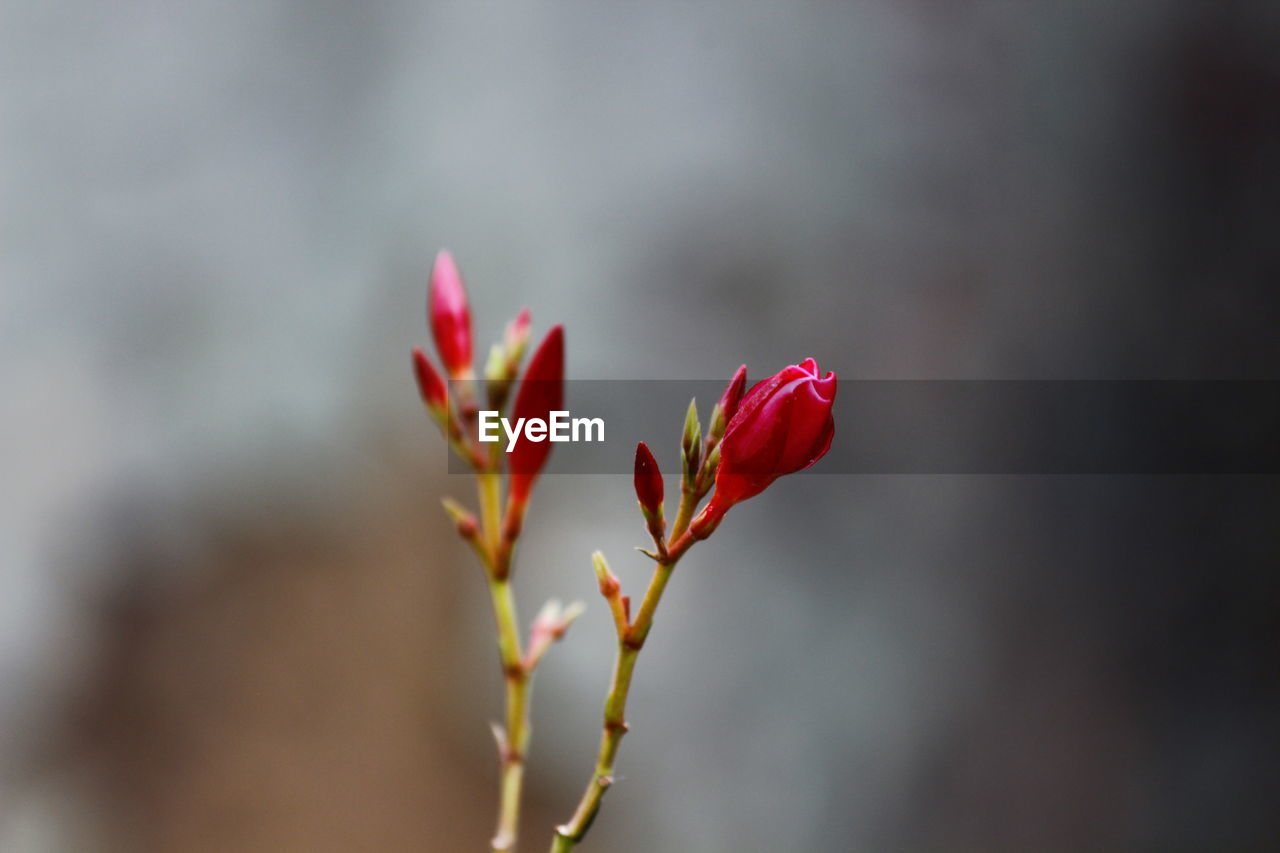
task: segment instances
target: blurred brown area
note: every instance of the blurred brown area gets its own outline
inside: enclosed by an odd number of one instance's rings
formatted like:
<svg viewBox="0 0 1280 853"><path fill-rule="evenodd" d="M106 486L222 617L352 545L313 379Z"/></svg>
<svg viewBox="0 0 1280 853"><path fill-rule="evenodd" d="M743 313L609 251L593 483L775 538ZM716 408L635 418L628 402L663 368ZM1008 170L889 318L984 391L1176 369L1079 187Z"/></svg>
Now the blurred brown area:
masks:
<svg viewBox="0 0 1280 853"><path fill-rule="evenodd" d="M140 851L404 851L469 849L487 833L497 762L476 759L474 742L459 744L458 720L471 719L465 734L483 736L483 712L460 714L457 704L475 692L455 688L463 679L496 679L495 672L473 673L453 648L460 635L460 585L479 581L430 496L407 477L325 517L299 515L286 499L266 512L219 511L199 535L207 543L199 564L181 567L197 579L163 591L140 582L115 588L97 615L99 644L95 669L73 712L62 757L98 782L108 849ZM122 544L116 569L120 577L155 577L155 555L144 541Z"/></svg>

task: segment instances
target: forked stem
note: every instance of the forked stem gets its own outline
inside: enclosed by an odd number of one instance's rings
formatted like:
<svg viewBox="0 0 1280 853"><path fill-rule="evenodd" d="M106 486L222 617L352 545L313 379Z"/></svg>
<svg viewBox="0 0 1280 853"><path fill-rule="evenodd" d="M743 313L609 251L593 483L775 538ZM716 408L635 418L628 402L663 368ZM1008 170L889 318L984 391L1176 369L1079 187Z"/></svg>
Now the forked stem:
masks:
<svg viewBox="0 0 1280 853"><path fill-rule="evenodd" d="M678 561L694 540L687 530L697 499L691 490L684 490L664 559L658 562L634 621L625 627L619 622L617 650L610 687L604 705L602 735L594 769L583 794L570 820L556 828L549 853L570 853L585 836L598 812L604 795L613 782L615 765L621 741L628 729L626 721L626 706L637 659L650 631L657 608Z"/></svg>

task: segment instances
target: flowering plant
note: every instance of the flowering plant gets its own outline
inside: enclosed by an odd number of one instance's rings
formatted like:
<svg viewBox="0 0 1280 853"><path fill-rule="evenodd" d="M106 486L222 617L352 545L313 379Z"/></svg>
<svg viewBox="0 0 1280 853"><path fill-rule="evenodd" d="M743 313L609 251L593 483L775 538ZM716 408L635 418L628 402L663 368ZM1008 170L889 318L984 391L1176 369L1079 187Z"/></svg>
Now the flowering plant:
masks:
<svg viewBox="0 0 1280 853"><path fill-rule="evenodd" d="M616 636L616 658L605 701L599 751L584 792L570 819L554 829L550 853L568 853L584 838L613 780L619 746L627 730L626 707L636 662L652 627L654 615L678 561L696 542L710 537L733 506L762 492L778 477L809 467L829 450L834 430L832 411L837 381L834 372L823 376L811 357L747 389L745 364L737 370L711 413L704 438L695 400L687 410L681 439L680 498L670 527L665 517L664 482L657 460L643 441L636 447L633 483L653 548L640 550L657 564L636 610L600 551L591 555L599 590L610 608ZM549 442L519 441L503 451L500 442L482 446L476 439L478 384L473 370L471 317L462 278L449 252L439 253L429 282L428 321L444 370L453 381L447 385L422 349L413 349L413 364L422 400L456 454L474 471L478 483L479 518L449 497L443 506L482 564L494 609L499 655L506 688L504 724L493 726L500 762L498 822L490 846L494 853L515 849L529 734L529 695L533 673L551 645L562 637L584 608L579 601L566 607L554 599L545 604L532 624L527 644L522 640L511 581L513 549L520 534L532 489L552 447ZM515 418L545 418L563 406L564 332L558 324L550 330L529 360L511 408ZM489 411L504 412L529 339L530 313L526 307L508 325L502 342L492 346L484 371L484 389Z"/></svg>

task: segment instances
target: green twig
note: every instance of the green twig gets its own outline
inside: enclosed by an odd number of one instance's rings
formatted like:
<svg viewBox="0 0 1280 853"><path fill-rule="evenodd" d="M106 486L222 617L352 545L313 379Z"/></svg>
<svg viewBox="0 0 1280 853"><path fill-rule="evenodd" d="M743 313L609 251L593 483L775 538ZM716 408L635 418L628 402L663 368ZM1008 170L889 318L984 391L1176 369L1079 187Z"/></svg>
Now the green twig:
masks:
<svg viewBox="0 0 1280 853"><path fill-rule="evenodd" d="M665 556L658 562L634 620L628 623L624 614L620 614L618 604L621 600L615 579L604 564L603 557L597 554L597 573L601 580L601 589L615 614L617 629L617 650L612 677L603 712L603 729L595 766L584 792L570 820L556 828L550 853L570 853L585 836L598 812L604 795L614 780L614 770L621 741L627 731L626 706L637 659L652 626L655 613L679 559L694 541L687 529L697 502L694 488L682 488L682 497Z"/></svg>

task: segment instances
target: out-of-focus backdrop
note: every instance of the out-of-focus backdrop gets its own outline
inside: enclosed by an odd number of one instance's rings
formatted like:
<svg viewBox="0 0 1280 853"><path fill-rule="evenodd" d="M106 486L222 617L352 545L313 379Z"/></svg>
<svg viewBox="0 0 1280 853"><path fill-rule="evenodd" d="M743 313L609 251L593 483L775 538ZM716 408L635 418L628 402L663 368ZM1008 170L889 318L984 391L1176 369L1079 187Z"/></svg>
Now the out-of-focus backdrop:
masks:
<svg viewBox="0 0 1280 853"><path fill-rule="evenodd" d="M1277 378L1280 356L1274 286L1280 275L1280 7L1268 2L750 2L557 3L5 0L0 6L0 842L3 852L479 851L490 833L496 772L487 722L499 714L500 690L482 581L438 509L442 495L471 496L422 411L408 371L408 347L425 341L425 279L436 248L452 247L467 277L482 340L527 303L538 331L565 322L572 378L712 378L747 362L756 377L810 354L846 378ZM681 566L639 669L620 776L583 851L1257 849L1280 837L1277 630L1280 489L1273 478L816 476L787 479L742 507ZM603 547L628 586L643 583L642 530L625 476L550 477L538 487L517 580L526 619L547 595L584 598L592 608L544 664L536 685L527 849L544 849L551 823L567 816L589 769L612 649L587 554ZM671 412L671 436L653 436L669 467L681 412Z"/></svg>

